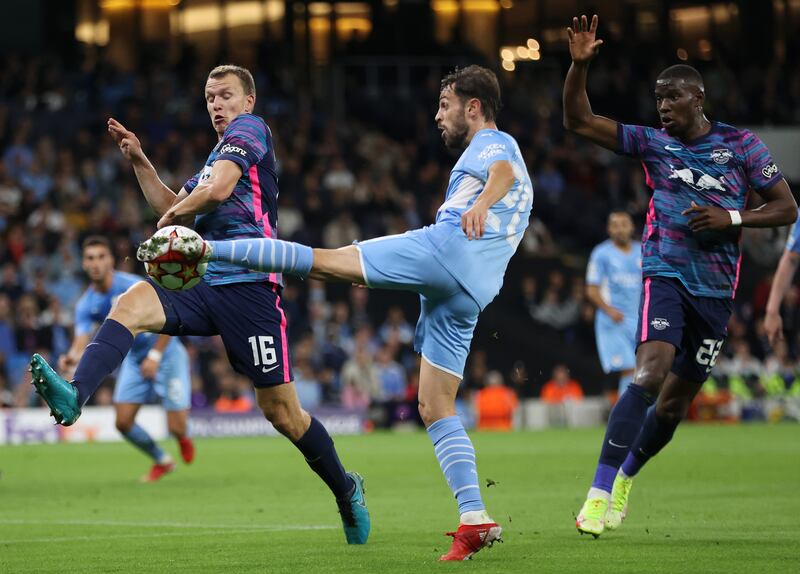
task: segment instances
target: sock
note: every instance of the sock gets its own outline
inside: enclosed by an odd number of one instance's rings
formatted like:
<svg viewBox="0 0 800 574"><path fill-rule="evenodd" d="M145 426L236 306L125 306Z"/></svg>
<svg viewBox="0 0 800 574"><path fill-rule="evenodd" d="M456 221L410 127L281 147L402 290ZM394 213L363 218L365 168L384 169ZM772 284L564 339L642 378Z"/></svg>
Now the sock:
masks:
<svg viewBox="0 0 800 574"><path fill-rule="evenodd" d="M74 377L74 383L77 388L79 405L82 407L100 386L105 378L119 366L133 344L134 337L128 329L113 319L106 319L103 323L91 342L86 348L77 366Z"/></svg>
<svg viewBox="0 0 800 574"><path fill-rule="evenodd" d="M145 453L157 463L165 462L168 458L164 451L158 446L144 429L135 423L128 432L122 433L126 440Z"/></svg>
<svg viewBox="0 0 800 574"><path fill-rule="evenodd" d="M475 453L473 446L458 416L451 416L438 420L428 427L427 431L434 446L434 451L443 473L458 503L460 514L470 511L484 511L485 507L482 500L478 480Z"/></svg>
<svg viewBox="0 0 800 574"><path fill-rule="evenodd" d="M654 403L654 397L639 385L630 384L611 411L592 487L611 492L615 475L639 434L648 409Z"/></svg>
<svg viewBox="0 0 800 574"><path fill-rule="evenodd" d="M610 501L611 493L605 490L594 487L591 487L587 494L587 499L599 498L603 498Z"/></svg>
<svg viewBox="0 0 800 574"><path fill-rule="evenodd" d="M274 239L262 238L260 239L242 239L227 241L210 241L212 252L211 260L222 261L246 268L258 271L284 273L298 276L304 278L308 276L313 263L313 249L301 244Z"/></svg>
<svg viewBox="0 0 800 574"><path fill-rule="evenodd" d="M645 422L639 434L621 468L622 472L629 477L634 477L648 461L665 447L672 438L681 419L668 419L657 416L653 408L647 415Z"/></svg>
<svg viewBox="0 0 800 574"><path fill-rule="evenodd" d="M619 380L618 391L619 396L621 397L630 384L633 383L634 377L634 373L629 373L631 374L621 376Z"/></svg>
<svg viewBox="0 0 800 574"><path fill-rule="evenodd" d="M298 441L294 443L304 456L309 466L318 474L331 490L337 499L349 498L352 494L355 486L352 480L346 473L335 449L333 441L325 428L317 419L312 416L309 428L306 432Z"/></svg>

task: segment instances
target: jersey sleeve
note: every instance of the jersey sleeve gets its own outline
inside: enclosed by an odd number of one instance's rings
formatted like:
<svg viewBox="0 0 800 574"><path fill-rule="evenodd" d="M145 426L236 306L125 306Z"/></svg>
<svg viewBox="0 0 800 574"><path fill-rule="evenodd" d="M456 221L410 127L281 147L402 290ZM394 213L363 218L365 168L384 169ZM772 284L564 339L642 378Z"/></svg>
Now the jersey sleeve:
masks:
<svg viewBox="0 0 800 574"><path fill-rule="evenodd" d="M782 179L783 175L775 163L769 151L764 143L754 134L748 130L743 130L742 148L745 160L744 165L745 172L749 185L756 191L767 188L771 186Z"/></svg>
<svg viewBox="0 0 800 574"><path fill-rule="evenodd" d="M587 267L586 278L586 285L599 285L602 283L605 273L605 259L599 246L592 251Z"/></svg>
<svg viewBox="0 0 800 574"><path fill-rule="evenodd" d="M269 133L266 124L258 117L251 114L242 114L233 120L224 133L217 160L230 160L240 166L243 172L247 172L251 166L257 164L266 154L269 150Z"/></svg>
<svg viewBox="0 0 800 574"><path fill-rule="evenodd" d="M796 222L792 227L789 234L785 247L786 251L788 251L796 253L800 253L800 226Z"/></svg>
<svg viewBox="0 0 800 574"><path fill-rule="evenodd" d="M464 166L465 171L483 181L487 181L491 165L500 160L511 162L515 153L514 144L497 132L492 131L488 131L477 134L470 145L471 150L468 160Z"/></svg>
<svg viewBox="0 0 800 574"><path fill-rule="evenodd" d="M655 131L654 129L646 126L631 125L619 123L617 132L618 142L618 148L617 152L623 155L635 157L639 157L643 156Z"/></svg>
<svg viewBox="0 0 800 574"><path fill-rule="evenodd" d="M197 186L199 182L201 174L200 171L193 176L184 184L183 188L190 194Z"/></svg>
<svg viewBox="0 0 800 574"><path fill-rule="evenodd" d="M84 296L79 299L75 309L75 321L74 332L76 336L91 334L94 326L91 316L89 305L87 298Z"/></svg>

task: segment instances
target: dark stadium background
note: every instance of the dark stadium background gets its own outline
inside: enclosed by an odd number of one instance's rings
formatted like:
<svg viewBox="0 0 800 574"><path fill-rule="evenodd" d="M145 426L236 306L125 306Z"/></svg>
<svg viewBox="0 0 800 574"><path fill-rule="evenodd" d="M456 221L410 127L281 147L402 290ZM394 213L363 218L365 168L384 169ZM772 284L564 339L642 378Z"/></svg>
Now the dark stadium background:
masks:
<svg viewBox="0 0 800 574"><path fill-rule="evenodd" d="M281 238L333 247L430 223L442 198L454 156L444 149L434 123L439 78L456 66L477 63L494 68L501 78L505 103L497 124L520 141L536 188L530 231L509 267L502 293L481 317L465 382L465 393L482 385L486 369L498 369L522 397L535 397L557 363L565 363L590 395L613 383L602 374L595 352L591 309L584 299L582 280L589 251L605 237L605 217L611 209L629 209L640 230L649 197L640 165L574 139L561 128L561 87L569 61L564 30L573 14L598 12L604 45L589 74L590 96L595 112L626 122L656 125L653 79L662 68L685 60L705 74L708 117L776 135L765 139L796 190L799 183L797 146L800 135L800 1L736 2L445 0L374 0L367 2L104 0L66 1L12 0L4 2L0 30L0 389L4 405L35 406L24 366L32 351L54 358L69 345L72 306L84 285L78 255L81 238L97 232L112 237L121 269L143 271L132 257L136 244L153 232L156 218L143 202L133 174L104 130L107 117L114 116L140 136L145 150L169 186L176 190L200 167L215 141L201 94L208 69L221 62L249 66L257 79L257 111L272 127L281 164L279 226ZM366 296L343 285L322 287L291 280L285 295L298 374L309 395L337 405L339 374L358 344L373 354L386 343L381 334L389 307L399 305L412 329L418 308L414 295L369 291L365 311L350 303ZM743 271L730 332L718 369L723 385L727 368L744 360L732 352L746 343L756 372L771 359L760 323L771 278L787 233L783 230L745 230ZM191 340L196 403L214 403L224 378L225 393L249 388L221 366L219 344ZM798 293L792 292L784 310L791 352L797 357ZM409 385L415 380L416 362L408 344L394 352Z"/></svg>

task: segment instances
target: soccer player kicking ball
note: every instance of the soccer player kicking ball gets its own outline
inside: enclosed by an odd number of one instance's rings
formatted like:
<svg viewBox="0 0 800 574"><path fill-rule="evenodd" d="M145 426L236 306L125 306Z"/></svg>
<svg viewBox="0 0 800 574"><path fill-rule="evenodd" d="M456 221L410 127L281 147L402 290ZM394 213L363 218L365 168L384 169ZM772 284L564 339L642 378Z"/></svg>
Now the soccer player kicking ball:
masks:
<svg viewBox="0 0 800 574"><path fill-rule="evenodd" d="M739 273L741 227L774 227L791 224L797 217L797 207L787 184L763 143L753 133L707 119L703 112L704 92L703 79L694 68L684 65L671 66L660 73L655 86L656 105L662 128L627 125L593 114L586 91L587 69L603 40L596 40L597 16L590 23L584 15L567 30L572 63L565 81L563 96L564 127L612 151L641 159L653 194L642 241L643 259L643 288L638 321L635 379L611 412L592 486L577 519L578 531L598 536L606 529L617 529L626 515L632 480L643 466L669 442L715 362L726 335ZM745 209L750 188L758 192L766 203L754 211ZM655 401L655 409L647 409Z"/></svg>
<svg viewBox="0 0 800 574"><path fill-rule="evenodd" d="M281 305L282 280L278 275L253 272L223 263L211 263L202 282L188 291L165 291L149 281L138 282L122 294L79 361L71 383L60 378L38 354L31 361L34 385L49 405L58 423L70 426L80 417L81 409L106 376L120 364L139 333L148 332L176 335L220 336L234 370L248 377L256 388L257 401L267 419L300 450L309 466L321 477L336 498L348 544L365 544L371 527L363 491L363 479L355 473L345 473L330 436L321 423L302 409L292 380L286 317ZM254 79L248 70L230 64L212 69L203 88L207 110L219 139L202 169L176 194L163 183L144 152L136 135L114 119L108 121L108 131L119 146L124 157L130 161L148 204L160 215L159 228L176 223L193 223L198 233L209 239L275 237L277 230L277 187L276 161L270 129L261 118L252 114L256 99Z"/></svg>
<svg viewBox="0 0 800 574"><path fill-rule="evenodd" d="M162 450L144 429L135 423L135 417L142 404L157 398L167 411L167 423L169 431L178 441L182 459L188 464L194 459L194 446L187 432L187 425L191 388L188 355L181 342L166 335L157 336L149 333L142 333L135 338L131 349L121 364L114 392L114 401L117 428L125 439L152 459L153 465L148 474L142 477L142 482L152 482L173 471L176 463ZM73 373L94 331L105 319L112 307L113 301L133 285L141 281L141 277L114 270L114 260L109 239L99 236L89 236L83 242L82 265L90 280L90 285L77 303L75 313L75 336L68 352L58 361L61 374Z"/></svg>
<svg viewBox="0 0 800 574"><path fill-rule="evenodd" d="M419 409L444 476L458 504L461 520L450 549L440 560L464 560L500 538L502 528L489 517L481 497L473 445L455 411L455 399L479 313L499 292L508 262L515 251L528 224L533 196L532 184L517 144L511 136L498 130L494 120L500 105L500 88L494 73L477 65L455 71L442 80L438 111L435 119L447 147L464 151L452 170L444 204L438 209L436 224L399 235L378 238L338 249L313 249L303 245L271 239L208 242L210 260L268 272L277 272L330 281L346 281L374 288L406 290L420 294L421 312L416 328L415 349L423 355L419 386ZM145 262L159 256L160 244L150 239L139 247L138 257ZM186 253L199 253L202 249L197 236L186 245Z"/></svg>

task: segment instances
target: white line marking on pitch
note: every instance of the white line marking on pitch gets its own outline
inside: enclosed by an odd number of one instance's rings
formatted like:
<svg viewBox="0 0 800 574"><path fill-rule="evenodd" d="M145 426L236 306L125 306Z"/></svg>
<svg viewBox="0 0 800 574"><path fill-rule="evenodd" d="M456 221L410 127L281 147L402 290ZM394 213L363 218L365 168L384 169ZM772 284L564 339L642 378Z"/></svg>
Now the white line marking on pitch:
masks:
<svg viewBox="0 0 800 574"><path fill-rule="evenodd" d="M0 519L0 525L34 525L43 524L47 525L108 526L158 528L208 529L223 530L235 529L244 531L249 530L258 530L275 531L286 530L293 531L334 529L339 527L328 525L248 525L181 523L165 522L84 520L40 520L18 519Z"/></svg>
<svg viewBox="0 0 800 574"><path fill-rule="evenodd" d="M2 519L0 525L36 525L41 524L75 526L108 526L131 527L166 528L211 530L211 532L200 532L194 533L188 536L204 536L220 534L232 534L255 533L261 531L301 531L328 530L337 528L336 526L322 525L218 525L154 522L127 522L72 520L67 521L61 520L52 521L15 519ZM157 538L173 536L187 536L184 532L163 532L155 533L108 535L93 536L89 535L64 537L47 537L20 539L0 539L0 545L35 543L51 543L143 538Z"/></svg>

